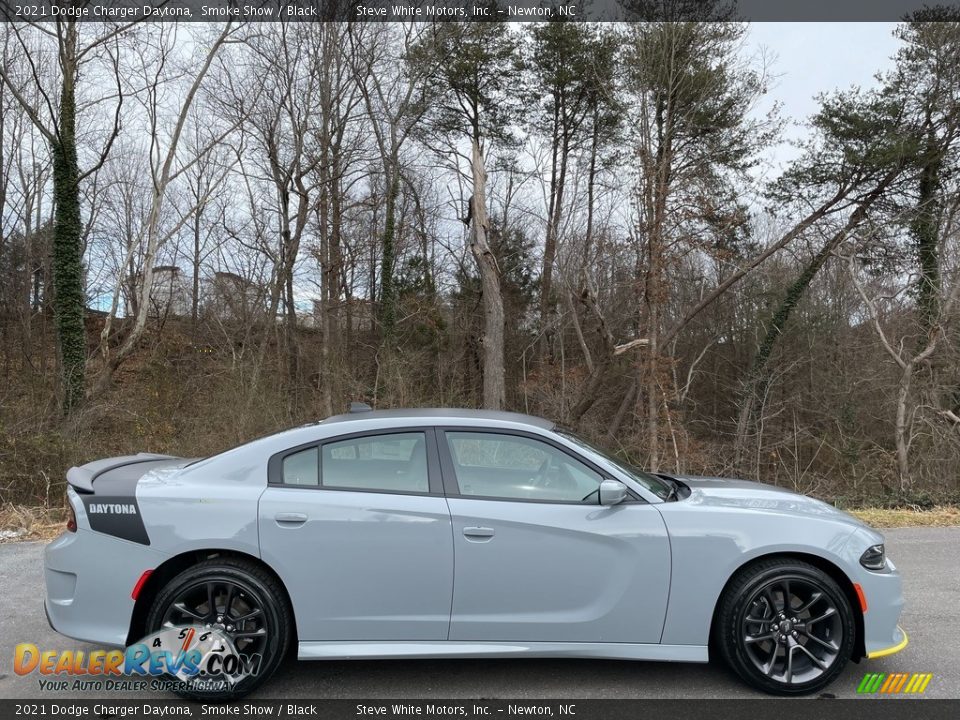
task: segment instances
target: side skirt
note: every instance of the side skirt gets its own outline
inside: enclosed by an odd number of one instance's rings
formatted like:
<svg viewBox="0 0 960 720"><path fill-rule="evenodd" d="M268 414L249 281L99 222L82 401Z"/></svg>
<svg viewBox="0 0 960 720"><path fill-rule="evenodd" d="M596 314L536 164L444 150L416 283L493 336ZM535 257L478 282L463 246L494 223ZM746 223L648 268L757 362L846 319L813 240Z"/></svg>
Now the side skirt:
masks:
<svg viewBox="0 0 960 720"><path fill-rule="evenodd" d="M466 642L444 641L406 642L399 641L385 642L299 642L298 659L303 660L420 658L509 658L513 657L540 658L580 658L696 662L708 662L708 646L616 643L566 643L544 642L517 643L497 642Z"/></svg>

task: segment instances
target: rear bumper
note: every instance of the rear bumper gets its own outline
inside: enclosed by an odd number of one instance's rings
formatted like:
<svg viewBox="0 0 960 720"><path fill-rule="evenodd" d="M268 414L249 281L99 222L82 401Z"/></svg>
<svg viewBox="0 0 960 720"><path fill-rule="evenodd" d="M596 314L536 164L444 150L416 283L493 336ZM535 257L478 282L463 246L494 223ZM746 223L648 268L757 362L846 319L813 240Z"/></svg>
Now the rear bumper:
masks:
<svg viewBox="0 0 960 720"><path fill-rule="evenodd" d="M46 600L44 600L44 606L45 616L49 626L55 631L57 631L56 627L54 626L52 621L50 617L49 610L48 611Z"/></svg>
<svg viewBox="0 0 960 720"><path fill-rule="evenodd" d="M47 546L44 555L44 570L46 593L44 605L49 625L59 633L78 640L111 646L125 646L134 606L131 591L144 570L155 568L162 560L159 554L144 546L81 528L76 532L65 532Z"/></svg>

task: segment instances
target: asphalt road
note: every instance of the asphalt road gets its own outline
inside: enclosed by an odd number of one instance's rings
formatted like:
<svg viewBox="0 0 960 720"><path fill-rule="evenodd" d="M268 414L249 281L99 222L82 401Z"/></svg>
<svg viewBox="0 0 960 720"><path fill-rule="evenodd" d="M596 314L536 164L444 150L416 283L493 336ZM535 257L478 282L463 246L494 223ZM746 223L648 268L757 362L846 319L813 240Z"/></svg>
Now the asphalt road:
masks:
<svg viewBox="0 0 960 720"><path fill-rule="evenodd" d="M291 662L280 669L275 677L252 698L260 699L335 698L481 698L552 699L575 698L721 698L764 697L746 687L716 662L708 665L586 660L510 660ZM852 697L865 672L932 672L934 676L925 693L926 697L960 698L960 527L886 530L888 553L904 576L907 605L901 623L910 634L910 646L895 656L848 665L843 675L828 688L828 696ZM61 700L82 695L68 692L40 693L36 675L16 676L12 671L13 648L19 642L31 642L48 649L95 649L90 645L63 638L48 628L42 606L42 543L0 544L0 698ZM149 695L104 694L104 698L145 698Z"/></svg>

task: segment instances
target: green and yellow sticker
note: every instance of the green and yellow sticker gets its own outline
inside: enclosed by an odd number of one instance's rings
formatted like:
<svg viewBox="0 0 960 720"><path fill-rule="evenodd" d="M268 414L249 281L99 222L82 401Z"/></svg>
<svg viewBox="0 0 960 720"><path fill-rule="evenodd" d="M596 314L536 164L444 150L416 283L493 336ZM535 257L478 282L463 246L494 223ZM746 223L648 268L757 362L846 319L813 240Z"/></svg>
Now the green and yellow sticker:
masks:
<svg viewBox="0 0 960 720"><path fill-rule="evenodd" d="M857 688L857 693L862 694L922 694L933 677L931 673L867 673Z"/></svg>

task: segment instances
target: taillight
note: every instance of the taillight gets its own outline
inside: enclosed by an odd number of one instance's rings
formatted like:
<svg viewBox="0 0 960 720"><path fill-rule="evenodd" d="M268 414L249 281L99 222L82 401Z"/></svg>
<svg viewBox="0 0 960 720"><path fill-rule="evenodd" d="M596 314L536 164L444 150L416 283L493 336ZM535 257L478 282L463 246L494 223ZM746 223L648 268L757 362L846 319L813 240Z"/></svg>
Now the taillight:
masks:
<svg viewBox="0 0 960 720"><path fill-rule="evenodd" d="M68 514L67 518L66 527L67 531L72 532L77 532L77 524L75 512L74 508L71 502L68 499L67 503L68 509Z"/></svg>

